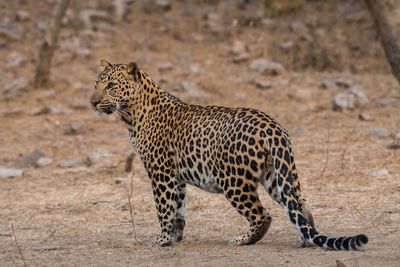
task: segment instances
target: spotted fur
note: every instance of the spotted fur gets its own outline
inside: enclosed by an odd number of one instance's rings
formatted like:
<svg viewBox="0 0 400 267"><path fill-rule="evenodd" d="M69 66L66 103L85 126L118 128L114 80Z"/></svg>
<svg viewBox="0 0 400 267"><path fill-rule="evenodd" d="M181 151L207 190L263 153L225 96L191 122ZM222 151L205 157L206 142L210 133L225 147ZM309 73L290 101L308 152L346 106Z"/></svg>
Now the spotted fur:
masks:
<svg viewBox="0 0 400 267"><path fill-rule="evenodd" d="M317 232L312 215L301 192L290 139L286 130L275 120L266 114L254 109L191 105L183 102L167 92L162 91L158 85L134 63L126 64L111 64L102 60L103 71L98 77L91 102L94 109L105 114L117 113L129 131L129 141L143 162L151 182L162 233L148 244L163 246L171 245L182 240L185 223L184 214L186 184L194 185L209 192L224 194L231 204L249 223L250 227L248 233L230 239L230 244L245 245L256 243L266 234L271 223L271 217L261 204L256 189L258 184L262 185L273 199L280 204L299 233L301 246L314 245L335 250L357 250L367 244L368 238L364 235L348 237L330 238Z"/></svg>

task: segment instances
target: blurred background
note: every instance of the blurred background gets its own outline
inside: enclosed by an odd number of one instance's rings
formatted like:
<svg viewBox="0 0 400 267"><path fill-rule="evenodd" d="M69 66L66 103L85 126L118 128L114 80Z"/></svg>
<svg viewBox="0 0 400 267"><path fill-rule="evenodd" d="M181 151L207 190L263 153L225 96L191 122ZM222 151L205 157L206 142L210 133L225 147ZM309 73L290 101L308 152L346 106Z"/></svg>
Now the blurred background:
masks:
<svg viewBox="0 0 400 267"><path fill-rule="evenodd" d="M0 0L0 141L0 252L0 265L14 264L43 265L146 265L150 264L197 265L207 260L210 265L232 265L269 263L274 266L298 264L292 257L300 259L301 265L334 264L338 258L354 266L395 266L400 260L398 253L400 216L400 119L399 52L391 43L399 45L400 1L310 0L114 0L67 1L63 0ZM296 236L284 213L262 192L263 204L272 210L274 219L270 232L257 246L242 248L227 248L225 239L244 230L246 223L229 205L223 196L212 195L193 188L189 189L186 236L183 245L165 250L144 248L142 242L159 232L149 181L139 159L132 157L125 127L113 116L99 116L89 108L89 98L100 70L100 59L116 63L137 62L163 89L192 104L253 107L272 115L288 130L292 137L304 193L313 208L318 229L326 234L339 235L363 232L371 237L370 249L365 254L341 254L315 249L296 249Z"/></svg>

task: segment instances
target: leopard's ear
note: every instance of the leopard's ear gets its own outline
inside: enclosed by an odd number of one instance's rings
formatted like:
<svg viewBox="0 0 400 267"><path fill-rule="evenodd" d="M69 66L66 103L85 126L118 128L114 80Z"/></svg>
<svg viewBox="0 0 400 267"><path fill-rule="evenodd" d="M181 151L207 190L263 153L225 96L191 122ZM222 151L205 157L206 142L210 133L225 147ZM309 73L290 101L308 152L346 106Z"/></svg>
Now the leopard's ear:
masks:
<svg viewBox="0 0 400 267"><path fill-rule="evenodd" d="M112 66L110 65L112 64L107 61L103 59L101 59L100 64L100 66L106 68Z"/></svg>
<svg viewBox="0 0 400 267"><path fill-rule="evenodd" d="M126 65L126 70L129 75L132 76L136 83L137 82L138 82L140 78L140 74L139 72L140 70L136 62L132 62Z"/></svg>

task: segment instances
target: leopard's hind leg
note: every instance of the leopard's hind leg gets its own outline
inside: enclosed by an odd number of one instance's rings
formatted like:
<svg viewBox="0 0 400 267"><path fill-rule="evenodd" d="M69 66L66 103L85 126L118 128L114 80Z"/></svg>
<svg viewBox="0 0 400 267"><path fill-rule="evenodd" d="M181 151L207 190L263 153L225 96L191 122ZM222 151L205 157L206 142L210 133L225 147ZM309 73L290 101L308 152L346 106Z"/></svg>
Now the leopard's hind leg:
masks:
<svg viewBox="0 0 400 267"><path fill-rule="evenodd" d="M247 233L231 238L229 242L230 245L249 245L258 242L267 232L271 224L272 218L262 205L256 191L256 183L251 179L247 179L252 175L248 171L246 176L227 177L223 185L226 198L230 201L232 206L243 216L246 218L250 225L250 229Z"/></svg>

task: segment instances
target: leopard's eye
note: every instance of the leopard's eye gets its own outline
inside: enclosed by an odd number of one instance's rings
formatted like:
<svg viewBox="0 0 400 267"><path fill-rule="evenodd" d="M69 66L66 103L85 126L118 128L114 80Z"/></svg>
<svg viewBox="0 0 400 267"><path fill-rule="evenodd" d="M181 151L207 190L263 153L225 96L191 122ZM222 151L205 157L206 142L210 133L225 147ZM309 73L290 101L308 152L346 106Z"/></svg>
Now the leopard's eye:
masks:
<svg viewBox="0 0 400 267"><path fill-rule="evenodd" d="M117 87L117 83L113 82L109 82L106 88L108 88L106 89L110 91L116 88Z"/></svg>

